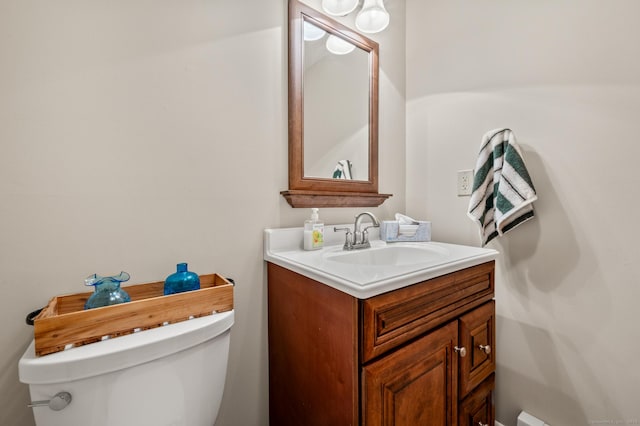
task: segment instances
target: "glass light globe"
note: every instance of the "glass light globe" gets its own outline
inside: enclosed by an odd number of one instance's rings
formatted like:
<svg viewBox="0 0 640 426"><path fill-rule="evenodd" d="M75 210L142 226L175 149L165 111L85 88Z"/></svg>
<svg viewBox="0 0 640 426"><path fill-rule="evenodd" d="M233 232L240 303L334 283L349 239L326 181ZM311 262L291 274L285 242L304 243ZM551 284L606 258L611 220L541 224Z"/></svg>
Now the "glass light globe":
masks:
<svg viewBox="0 0 640 426"><path fill-rule="evenodd" d="M322 7L325 12L330 15L335 16L343 16L347 15L355 10L358 4L359 0L322 0Z"/></svg>
<svg viewBox="0 0 640 426"><path fill-rule="evenodd" d="M389 25L390 17L384 6L383 0L364 0L363 6L360 12L357 14L355 22L357 29L364 33L376 33L382 31Z"/></svg>

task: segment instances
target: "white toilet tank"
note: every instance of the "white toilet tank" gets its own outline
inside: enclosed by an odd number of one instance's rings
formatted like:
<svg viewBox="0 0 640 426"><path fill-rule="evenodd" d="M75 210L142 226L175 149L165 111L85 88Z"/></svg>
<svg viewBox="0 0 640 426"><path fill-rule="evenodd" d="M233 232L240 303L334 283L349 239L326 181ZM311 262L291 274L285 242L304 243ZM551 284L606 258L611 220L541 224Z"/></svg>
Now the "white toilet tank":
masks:
<svg viewBox="0 0 640 426"><path fill-rule="evenodd" d="M65 408L55 411L45 405L32 408L37 426L210 426L214 424L223 394L229 353L230 329L234 321L234 310L148 330L87 345L40 357L35 357L33 341L19 361L19 380L29 385L32 402L49 400L60 392L68 392L72 399Z"/></svg>

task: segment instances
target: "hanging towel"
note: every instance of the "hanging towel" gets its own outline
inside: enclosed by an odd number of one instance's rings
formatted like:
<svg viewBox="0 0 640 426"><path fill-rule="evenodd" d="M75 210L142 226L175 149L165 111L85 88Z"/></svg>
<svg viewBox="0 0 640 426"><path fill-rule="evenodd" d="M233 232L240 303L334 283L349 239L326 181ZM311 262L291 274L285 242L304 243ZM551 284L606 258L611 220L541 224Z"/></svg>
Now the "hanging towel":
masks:
<svg viewBox="0 0 640 426"><path fill-rule="evenodd" d="M515 136L510 129L502 128L487 132L483 137L480 150L474 171L473 188L468 210L468 216L476 222L480 228L480 232L483 246L496 237L505 233L520 224L534 217L533 203L537 198L534 186L525 165L521 151L516 142Z"/></svg>
<svg viewBox="0 0 640 426"><path fill-rule="evenodd" d="M352 164L350 160L340 160L334 170L332 177L335 179L348 179L348 180L352 179L351 168Z"/></svg>

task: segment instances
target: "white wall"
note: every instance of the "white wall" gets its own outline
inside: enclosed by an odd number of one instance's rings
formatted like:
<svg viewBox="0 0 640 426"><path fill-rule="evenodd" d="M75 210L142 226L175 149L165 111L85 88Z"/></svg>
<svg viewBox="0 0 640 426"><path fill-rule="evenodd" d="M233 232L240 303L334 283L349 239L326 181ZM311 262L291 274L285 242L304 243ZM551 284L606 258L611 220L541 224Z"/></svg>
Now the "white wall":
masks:
<svg viewBox="0 0 640 426"><path fill-rule="evenodd" d="M527 2L424 0L407 0L407 209L409 214L432 219L434 239L478 245L478 229L465 215L468 199L456 197L456 171L473 167L483 133L491 129L505 126L514 129L539 195L535 218L489 245L502 253L497 262L497 421L512 426L520 409L525 409L553 425L632 424L640 420L638 401L640 345L637 308L640 292L637 262L639 257L637 224L640 145L640 28L637 24L640 3L633 0L572 0Z"/></svg>
<svg viewBox="0 0 640 426"><path fill-rule="evenodd" d="M233 330L227 385L218 425L267 425L266 273L262 259L262 230L267 227L300 226L309 213L306 209L291 209L278 192L287 187L286 1L282 0L79 1L5 0L0 6L0 295L0 323L4 324L0 340L0 425L33 426L26 386L17 381L17 361L33 336L23 317L30 311L44 305L54 295L84 291L83 280L90 273L110 274L124 270L132 274L131 284L160 280L174 271L176 262L186 261L196 273L219 273L236 279L236 323ZM395 4L394 27L376 39L381 43L380 192L395 194L381 207L373 210L380 218L391 218L396 211L404 211L404 2ZM349 223L360 209L321 209L321 217L328 223Z"/></svg>

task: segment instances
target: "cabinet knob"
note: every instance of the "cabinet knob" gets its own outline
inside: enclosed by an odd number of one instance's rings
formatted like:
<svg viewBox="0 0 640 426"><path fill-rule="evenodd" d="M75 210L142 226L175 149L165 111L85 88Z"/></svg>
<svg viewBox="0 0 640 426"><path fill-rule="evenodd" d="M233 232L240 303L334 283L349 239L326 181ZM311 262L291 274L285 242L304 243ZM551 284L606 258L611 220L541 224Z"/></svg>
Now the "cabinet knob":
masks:
<svg viewBox="0 0 640 426"><path fill-rule="evenodd" d="M487 355L491 353L491 349L490 345L479 345L479 349L483 351Z"/></svg>
<svg viewBox="0 0 640 426"><path fill-rule="evenodd" d="M478 422L478 426L489 426L489 424L487 423Z"/></svg>
<svg viewBox="0 0 640 426"><path fill-rule="evenodd" d="M460 357L465 357L467 353L467 351L465 347L460 347L456 346L455 345L454 350L459 353Z"/></svg>

